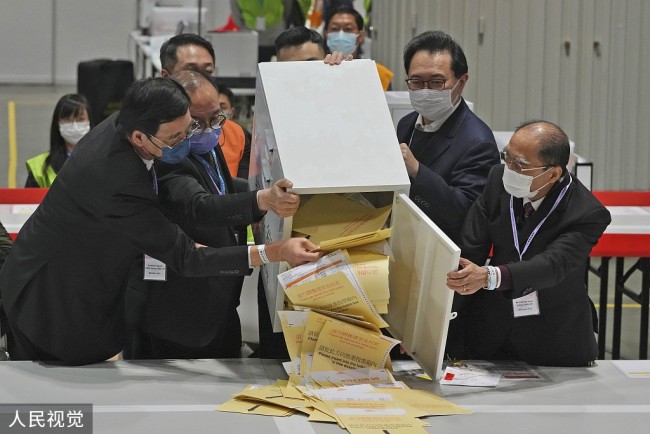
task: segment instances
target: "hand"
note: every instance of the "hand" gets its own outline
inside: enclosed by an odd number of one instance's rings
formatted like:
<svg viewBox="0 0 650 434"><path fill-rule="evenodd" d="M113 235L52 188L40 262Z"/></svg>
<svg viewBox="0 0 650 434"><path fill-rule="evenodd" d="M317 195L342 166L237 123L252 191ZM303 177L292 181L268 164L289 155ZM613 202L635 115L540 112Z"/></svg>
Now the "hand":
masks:
<svg viewBox="0 0 650 434"><path fill-rule="evenodd" d="M263 211L272 211L280 217L286 217L293 216L298 209L300 202L299 196L291 193L287 193L285 189L293 187L293 183L286 179L280 179L270 188L257 191L257 197L258 207Z"/></svg>
<svg viewBox="0 0 650 434"><path fill-rule="evenodd" d="M317 246L305 238L289 238L289 239L268 244L265 245L265 250L271 261L275 262L286 261L293 267L304 263L317 261L325 252L314 252Z"/></svg>
<svg viewBox="0 0 650 434"><path fill-rule="evenodd" d="M400 147L403 158L407 171L409 177L414 178L416 177L419 169L419 161L415 158L410 149L408 145L404 143L400 143Z"/></svg>
<svg viewBox="0 0 650 434"><path fill-rule="evenodd" d="M341 64L343 60L349 61L353 60L353 55L351 54L345 56L342 52L336 51L329 54L325 56L324 63L326 64L333 65L337 65Z"/></svg>
<svg viewBox="0 0 650 434"><path fill-rule="evenodd" d="M464 258L461 258L459 263L462 269L457 271L453 271L447 274L447 286L461 295L470 295L475 293L484 287L487 281L487 270L484 268L479 266Z"/></svg>

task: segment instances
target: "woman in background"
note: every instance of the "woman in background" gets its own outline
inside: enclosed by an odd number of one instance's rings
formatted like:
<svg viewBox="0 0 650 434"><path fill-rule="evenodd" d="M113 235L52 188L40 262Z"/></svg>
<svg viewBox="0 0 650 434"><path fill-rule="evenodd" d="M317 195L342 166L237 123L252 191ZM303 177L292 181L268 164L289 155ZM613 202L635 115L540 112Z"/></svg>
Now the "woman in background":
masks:
<svg viewBox="0 0 650 434"><path fill-rule="evenodd" d="M87 99L79 94L67 94L59 99L54 110L50 131L50 150L31 158L26 161L28 176L25 187L36 187L49 188L65 162L77 143L90 129L89 109Z"/></svg>

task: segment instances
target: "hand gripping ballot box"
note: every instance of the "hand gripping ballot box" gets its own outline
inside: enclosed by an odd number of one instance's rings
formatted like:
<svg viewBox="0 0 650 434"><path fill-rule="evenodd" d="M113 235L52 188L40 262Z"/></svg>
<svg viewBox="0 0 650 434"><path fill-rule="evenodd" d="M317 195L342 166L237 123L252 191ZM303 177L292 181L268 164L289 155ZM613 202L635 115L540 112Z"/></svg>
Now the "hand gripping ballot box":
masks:
<svg viewBox="0 0 650 434"><path fill-rule="evenodd" d="M376 207L392 206L390 218L392 233L390 240L389 282L390 296L386 321L390 324L389 331L432 377L440 377L453 293L446 286L446 273L457 267L460 254L458 247L407 197L410 185L387 103L379 79L374 60L353 60L332 67L319 61L259 63L257 75L250 178L251 189L268 188L281 178L288 178L293 184L292 192L301 196L301 206L295 217L282 219L270 211L255 229L257 241L265 243L291 237L293 221L300 216L304 204L316 195L357 194ZM281 332L281 322L277 312L286 309L284 294L276 275L287 270L287 263L274 263L263 266L259 274L263 280L274 331ZM332 209L326 213L334 220L340 217L340 210Z"/></svg>

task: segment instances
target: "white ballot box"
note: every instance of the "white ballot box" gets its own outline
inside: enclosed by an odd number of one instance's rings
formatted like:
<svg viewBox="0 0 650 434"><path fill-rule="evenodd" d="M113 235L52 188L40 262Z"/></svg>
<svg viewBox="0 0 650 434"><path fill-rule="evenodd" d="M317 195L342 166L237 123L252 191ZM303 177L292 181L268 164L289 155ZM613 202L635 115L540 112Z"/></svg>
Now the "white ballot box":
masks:
<svg viewBox="0 0 650 434"><path fill-rule="evenodd" d="M446 273L457 267L460 254L458 247L435 226L407 196L410 185L386 99L377 74L374 61L361 59L332 66L317 61L259 63L257 74L250 178L252 189L267 188L283 177L293 182L292 192L301 195L301 209L315 195L342 194L361 194L368 204L377 207L393 206L390 221L391 228L390 295L387 320L394 337L405 340L406 348L431 376L439 378L453 294L446 286ZM287 270L287 264L268 264L261 270L274 331L281 332L281 323L277 311L285 309L285 297L276 275ZM291 237L294 218L281 219L270 211L256 228L257 242L269 242ZM326 212L333 219L340 218L341 210L335 208Z"/></svg>

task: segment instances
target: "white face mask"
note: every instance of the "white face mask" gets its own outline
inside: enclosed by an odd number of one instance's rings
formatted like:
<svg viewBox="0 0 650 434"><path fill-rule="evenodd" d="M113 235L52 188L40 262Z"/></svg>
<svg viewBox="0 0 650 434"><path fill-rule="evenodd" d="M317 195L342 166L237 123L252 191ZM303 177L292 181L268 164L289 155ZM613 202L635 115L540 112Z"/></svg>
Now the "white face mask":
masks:
<svg viewBox="0 0 650 434"><path fill-rule="evenodd" d="M550 183L550 181L543 185L538 189L534 191L530 191L532 183L537 177L541 176L553 168L550 168L535 177L518 173L505 165L504 171L502 179L504 187L507 193L517 198L526 198L530 199L536 196L540 190Z"/></svg>
<svg viewBox="0 0 650 434"><path fill-rule="evenodd" d="M438 122L441 124L451 115L460 102L460 97L454 106L452 102L452 93L461 81L459 79L452 88L441 90L428 89L414 90L409 90L409 95L412 106L422 117L435 123Z"/></svg>
<svg viewBox="0 0 650 434"><path fill-rule="evenodd" d="M86 134L89 132L90 128L89 122L78 122L74 122L64 123L59 125L59 130L61 135L66 142L76 145L79 140Z"/></svg>

